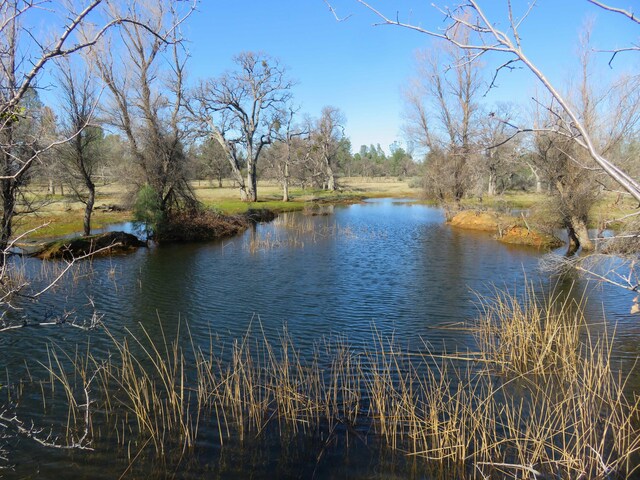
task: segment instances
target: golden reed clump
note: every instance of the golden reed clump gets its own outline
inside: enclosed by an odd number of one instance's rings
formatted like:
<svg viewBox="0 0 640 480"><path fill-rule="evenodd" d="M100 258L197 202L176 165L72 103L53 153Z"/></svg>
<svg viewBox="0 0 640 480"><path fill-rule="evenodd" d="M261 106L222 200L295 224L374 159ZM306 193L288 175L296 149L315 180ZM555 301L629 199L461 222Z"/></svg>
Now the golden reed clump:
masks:
<svg viewBox="0 0 640 480"><path fill-rule="evenodd" d="M335 434L337 424L347 430L365 426L370 440L422 460L442 478L629 478L635 473L639 448L638 398L629 401L624 377L612 367L611 340L605 333L595 338L580 306L553 295L541 304L530 289L523 300L502 292L484 303L481 316L471 327L477 338L478 350L461 354L434 354L426 344L420 353L400 348L397 341L372 330L373 341L365 348L355 348L344 338L327 339L316 345L314 353L303 355L285 328L274 342L260 328L226 345L216 346L213 338L206 348L196 345L187 329L168 342L162 330L159 340L143 329L141 339L129 332L122 340L111 334L114 350L108 358L100 360L89 351L73 360L72 372L67 372L53 349L48 366L51 386L62 385L69 405L68 438L76 442L114 433L123 446L133 437L147 439L138 443L162 456L171 445L185 453L195 448L200 428L214 429L221 447L231 438L241 441L270 432L283 437L292 434L328 438ZM94 428L98 421L113 428Z"/></svg>

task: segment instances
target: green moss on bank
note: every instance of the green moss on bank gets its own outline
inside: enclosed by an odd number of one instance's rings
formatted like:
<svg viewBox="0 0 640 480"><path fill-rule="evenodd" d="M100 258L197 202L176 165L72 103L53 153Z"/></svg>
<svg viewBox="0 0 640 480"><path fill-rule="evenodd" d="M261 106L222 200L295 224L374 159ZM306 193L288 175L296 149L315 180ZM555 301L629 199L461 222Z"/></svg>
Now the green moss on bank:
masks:
<svg viewBox="0 0 640 480"><path fill-rule="evenodd" d="M116 253L129 253L146 244L133 235L122 232L109 232L85 237L80 237L55 241L47 244L40 250L33 255L42 259L56 259L60 258L71 259L77 258L88 254L101 255L106 255Z"/></svg>

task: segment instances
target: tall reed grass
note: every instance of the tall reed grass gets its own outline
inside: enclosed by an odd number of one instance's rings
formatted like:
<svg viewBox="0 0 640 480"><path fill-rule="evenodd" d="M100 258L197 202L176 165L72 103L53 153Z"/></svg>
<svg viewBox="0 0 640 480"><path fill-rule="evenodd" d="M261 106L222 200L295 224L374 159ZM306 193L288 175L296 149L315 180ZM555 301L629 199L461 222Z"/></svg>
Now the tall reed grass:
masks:
<svg viewBox="0 0 640 480"><path fill-rule="evenodd" d="M171 341L162 333L154 339L145 329L139 339L130 332L121 339L112 334L113 351L107 359L99 359L88 352L84 359L75 358L68 374L53 349L49 359L50 386L61 386L69 405L69 436L74 442L96 440L101 435L115 437L125 447L135 438L162 456L171 447L185 452L196 449L200 430L214 431L221 446L231 439L242 442L272 433L276 436L311 435L326 439L340 432L355 432L389 448L424 461L425 469L436 469L440 478L631 478L637 470L640 439L638 394L625 391L627 378L613 366L611 337L591 334L581 307L554 295L541 304L530 289L523 302L503 293L484 303L483 313L474 326L479 351L463 355L435 355L426 344L419 354L399 347L397 342L373 330L370 348L355 348L344 338L324 339L312 353L300 351L286 328L274 342L259 328L228 344L197 345L184 327Z"/></svg>
<svg viewBox="0 0 640 480"><path fill-rule="evenodd" d="M276 249L284 247L293 248L304 248L305 244L315 244L324 239L338 236L352 239L356 237L355 233L348 227L342 227L327 218L323 221L317 217L302 217L284 213L274 219L273 226L278 228L274 231L270 230L264 233L254 232L246 246L251 253Z"/></svg>

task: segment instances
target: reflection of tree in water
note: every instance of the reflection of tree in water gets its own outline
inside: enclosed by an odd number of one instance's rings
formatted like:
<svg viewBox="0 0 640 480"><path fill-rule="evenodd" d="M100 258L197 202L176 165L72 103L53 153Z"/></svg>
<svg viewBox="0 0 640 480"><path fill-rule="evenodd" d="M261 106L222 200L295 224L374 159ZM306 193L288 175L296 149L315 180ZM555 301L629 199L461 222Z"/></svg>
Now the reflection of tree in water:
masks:
<svg viewBox="0 0 640 480"><path fill-rule="evenodd" d="M199 258L197 245L189 246L177 246L158 247L150 251L136 273L138 288L132 300L130 316L137 321L132 323L132 331L138 330L134 323L140 322L152 338L159 338L155 335L161 335L160 326L161 324L168 339L174 339L179 323L185 323L194 312L192 300L194 288L208 288L194 280L194 273L197 269L197 263Z"/></svg>

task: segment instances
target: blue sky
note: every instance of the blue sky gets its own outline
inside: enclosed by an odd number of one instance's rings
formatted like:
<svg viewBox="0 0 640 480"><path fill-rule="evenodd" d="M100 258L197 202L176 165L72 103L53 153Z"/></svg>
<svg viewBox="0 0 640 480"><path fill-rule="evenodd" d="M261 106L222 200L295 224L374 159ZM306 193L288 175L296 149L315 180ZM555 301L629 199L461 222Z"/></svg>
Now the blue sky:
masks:
<svg viewBox="0 0 640 480"><path fill-rule="evenodd" d="M414 72L413 58L417 49L430 47L432 40L425 35L397 27L373 26L378 18L354 0L328 0L340 16L349 18L338 23L323 0L201 0L198 12L192 15L184 29L191 57L189 69L190 81L217 76L233 67L232 57L242 51L250 50L263 51L280 59L297 83L294 89L295 100L303 112L317 117L324 105L338 106L347 117L346 133L351 139L354 153L363 144L380 144L386 151L394 140L402 143L403 105L402 90ZM565 84L576 67L575 53L580 29L589 18L595 22L594 43L598 48L609 49L640 42L640 26L618 15L605 12L584 0L539 0L521 30L525 51L556 84ZM371 0L371 5L393 17L397 11L400 19L434 29L442 27L442 15L431 6L432 2L455 5L458 0ZM524 104L533 95L536 83L529 73L519 71L502 74L486 102L507 101ZM603 77L629 70L637 72L640 53L628 53L617 57L613 71L606 66L610 55L599 54ZM479 0L489 17L500 26L506 25L505 13L507 0ZM488 66L504 62L504 55L484 58ZM527 0L511 0L517 10L526 9ZM626 8L631 0L609 0L610 4ZM34 28L49 29L47 24L38 24Z"/></svg>
<svg viewBox="0 0 640 480"><path fill-rule="evenodd" d="M403 141L401 132L403 105L401 90L412 74L415 49L428 47L432 42L427 36L397 27L373 26L377 18L354 0L331 0L340 17L351 17L338 23L322 0L203 0L199 10L190 20L185 32L191 40L189 47L192 57L190 70L192 79L216 76L232 67L231 58L242 50L261 50L279 58L289 69L290 75L298 82L294 91L296 101L306 113L316 117L324 105L338 106L347 117L346 133L351 137L354 151L362 144L380 143L385 150L395 140ZM528 53L554 81L561 83L567 80L575 66L578 32L589 17L595 20L595 44L604 49L627 44L640 38L640 26L625 19L600 10L584 0L540 0L522 28L523 42ZM393 16L397 10L401 19L410 20L426 27L437 28L442 26L442 17L431 5L431 0L409 0L395 1L373 0L372 5ZM491 92L488 101L499 100L519 101L532 95L535 83L530 76L521 72L503 74L498 81L499 88ZM506 0L481 1L491 18L503 23ZM614 65L616 72L637 67L639 54L619 56ZM528 5L525 1L514 0L513 5ZM602 54L602 63L605 68L609 57ZM505 57L484 60L489 64Z"/></svg>

